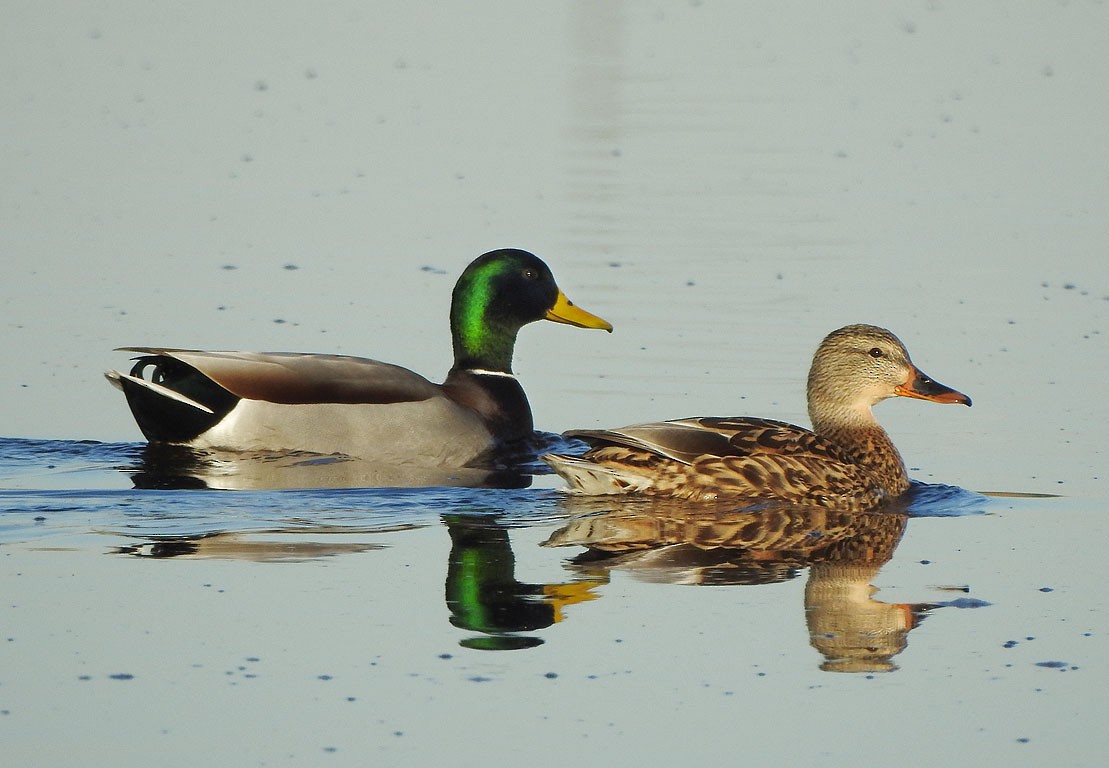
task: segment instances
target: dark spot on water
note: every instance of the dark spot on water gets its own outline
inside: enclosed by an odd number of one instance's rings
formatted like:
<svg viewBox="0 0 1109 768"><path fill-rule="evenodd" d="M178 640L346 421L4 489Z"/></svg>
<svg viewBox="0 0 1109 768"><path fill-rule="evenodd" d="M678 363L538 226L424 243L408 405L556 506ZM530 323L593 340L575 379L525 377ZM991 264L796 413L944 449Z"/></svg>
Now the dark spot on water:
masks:
<svg viewBox="0 0 1109 768"><path fill-rule="evenodd" d="M318 73L312 68L307 68L304 73L305 78L310 80L318 78Z"/></svg>
<svg viewBox="0 0 1109 768"><path fill-rule="evenodd" d="M81 675L76 678L80 681L89 681L92 679L90 675Z"/></svg>
<svg viewBox="0 0 1109 768"><path fill-rule="evenodd" d="M1025 744L1030 742L1030 739L1027 737L1021 737L1016 739L1017 743Z"/></svg>
<svg viewBox="0 0 1109 768"><path fill-rule="evenodd" d="M345 700L348 702L354 702L357 700L356 697L352 696L347 696Z"/></svg>
<svg viewBox="0 0 1109 768"><path fill-rule="evenodd" d="M285 324L287 321L281 318L277 318L272 321L276 324Z"/></svg>
<svg viewBox="0 0 1109 768"><path fill-rule="evenodd" d="M332 746L328 746L323 748L323 751L329 753L333 753L337 752L337 748Z"/></svg>
<svg viewBox="0 0 1109 768"><path fill-rule="evenodd" d="M920 564L925 565L931 564L931 561L929 560L924 559L919 561Z"/></svg>
<svg viewBox="0 0 1109 768"><path fill-rule="evenodd" d="M317 679L321 680L322 681L329 681L333 679L331 675L325 674L320 674Z"/></svg>
<svg viewBox="0 0 1109 768"><path fill-rule="evenodd" d="M134 675L129 673L116 673L109 675L109 678L113 680L130 680L134 679Z"/></svg>
<svg viewBox="0 0 1109 768"><path fill-rule="evenodd" d="M238 266L233 264L223 264L220 268L226 271L238 270Z"/></svg>
<svg viewBox="0 0 1109 768"><path fill-rule="evenodd" d="M453 655L445 652L438 655L438 659L448 660L453 658Z"/></svg>
<svg viewBox="0 0 1109 768"><path fill-rule="evenodd" d="M984 600L973 598L959 598L954 600L944 603L945 606L959 608L971 609L991 606L992 604Z"/></svg>
<svg viewBox="0 0 1109 768"><path fill-rule="evenodd" d="M1002 647L1008 649L1012 648L1018 645L1018 641L1014 640L1009 640L1004 643Z"/></svg>
<svg viewBox="0 0 1109 768"><path fill-rule="evenodd" d="M548 679L556 679L558 676L558 674L554 672L548 672L544 674L544 677Z"/></svg>
<svg viewBox="0 0 1109 768"><path fill-rule="evenodd" d="M268 91L269 87L267 82L263 80L257 80L254 85L254 90L259 92L263 92Z"/></svg>
<svg viewBox="0 0 1109 768"><path fill-rule="evenodd" d="M1042 587L1038 590L1043 593L1049 593L1054 591L1053 588L1047 587Z"/></svg>
<svg viewBox="0 0 1109 768"><path fill-rule="evenodd" d="M241 161L247 163L253 162L254 159L252 155L248 153L244 153L241 157Z"/></svg>
<svg viewBox="0 0 1109 768"><path fill-rule="evenodd" d="M282 268L288 271L293 271L301 269L298 265L291 263L286 263Z"/></svg>
<svg viewBox="0 0 1109 768"><path fill-rule="evenodd" d="M420 267L421 271L430 273L440 275L446 274L446 271L440 268L434 266L428 265L424 265Z"/></svg>
<svg viewBox="0 0 1109 768"><path fill-rule="evenodd" d="M1064 669L1070 666L1067 662L1059 661L1044 661L1035 663L1035 666L1053 669Z"/></svg>
<svg viewBox="0 0 1109 768"><path fill-rule="evenodd" d="M487 677L479 675L468 678L472 682L482 683L485 682L491 682L492 678Z"/></svg>

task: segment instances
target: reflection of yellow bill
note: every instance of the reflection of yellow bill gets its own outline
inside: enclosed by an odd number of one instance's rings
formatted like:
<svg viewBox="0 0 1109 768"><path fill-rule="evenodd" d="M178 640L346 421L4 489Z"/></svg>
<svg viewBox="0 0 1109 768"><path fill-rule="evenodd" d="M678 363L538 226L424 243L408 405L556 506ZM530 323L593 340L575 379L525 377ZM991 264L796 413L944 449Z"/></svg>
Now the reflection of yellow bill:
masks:
<svg viewBox="0 0 1109 768"><path fill-rule="evenodd" d="M567 606L596 599L601 596L594 589L608 583L608 577L593 579L565 584L551 584L543 586L543 594L546 599L554 608L554 622L558 623L564 618L562 609Z"/></svg>

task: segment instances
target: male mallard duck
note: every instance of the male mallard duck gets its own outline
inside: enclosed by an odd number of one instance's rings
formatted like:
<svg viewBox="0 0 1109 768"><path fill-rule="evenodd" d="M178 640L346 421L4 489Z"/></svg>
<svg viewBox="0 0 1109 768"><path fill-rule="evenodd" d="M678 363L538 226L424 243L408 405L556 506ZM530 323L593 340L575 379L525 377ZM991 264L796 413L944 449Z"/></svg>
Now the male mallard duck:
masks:
<svg viewBox="0 0 1109 768"><path fill-rule="evenodd" d="M613 330L608 322L577 307L560 291L547 264L523 250L505 249L483 254L468 266L454 287L450 317L455 362L441 386L403 367L364 358L321 354L222 352L136 347L121 349L141 353L129 374L108 371L108 379L123 391L142 432L151 441L235 451L299 450L320 453L342 453L372 460L461 467L489 450L530 435L534 426L527 397L510 369L517 333L523 325L542 319L588 328Z"/></svg>
<svg viewBox="0 0 1109 768"><path fill-rule="evenodd" d="M814 431L769 419L704 417L635 425L615 430L574 430L564 434L582 439L592 447L580 458L549 453L541 457L569 482L572 491L585 494L641 493L697 500L736 499L812 504L842 510L862 510L901 495L909 486L905 466L891 439L873 417L872 406L886 397L904 396L944 403L971 404L970 398L929 378L913 365L903 344L889 331L869 325L851 325L830 333L816 350L808 380L808 407Z"/></svg>

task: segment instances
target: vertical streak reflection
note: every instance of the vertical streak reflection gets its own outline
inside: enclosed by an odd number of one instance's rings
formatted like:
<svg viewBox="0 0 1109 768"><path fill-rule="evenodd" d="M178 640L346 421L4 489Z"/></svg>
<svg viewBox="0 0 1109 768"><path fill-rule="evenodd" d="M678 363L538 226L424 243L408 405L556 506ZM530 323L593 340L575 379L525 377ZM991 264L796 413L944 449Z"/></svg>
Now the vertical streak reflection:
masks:
<svg viewBox="0 0 1109 768"><path fill-rule="evenodd" d="M571 15L571 44L575 61L569 84L568 159L566 172L567 232L570 247L588 252L613 254L618 247L621 141L624 135L622 41L625 16L622 3L582 0L575 5Z"/></svg>

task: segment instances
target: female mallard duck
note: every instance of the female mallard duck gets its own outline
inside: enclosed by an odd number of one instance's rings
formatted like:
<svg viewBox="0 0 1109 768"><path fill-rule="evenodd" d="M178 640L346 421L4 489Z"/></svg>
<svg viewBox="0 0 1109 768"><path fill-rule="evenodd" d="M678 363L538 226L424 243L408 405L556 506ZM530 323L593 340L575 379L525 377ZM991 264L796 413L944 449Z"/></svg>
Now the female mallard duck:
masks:
<svg viewBox="0 0 1109 768"><path fill-rule="evenodd" d="M468 266L454 287L450 317L455 362L441 386L403 367L364 358L323 354L223 352L136 347L122 349L142 353L129 374L108 371L108 379L123 391L142 432L151 441L235 451L301 451L345 454L373 460L436 466L463 466L486 452L530 435L533 429L532 413L524 391L510 370L517 333L523 325L542 319L588 328L613 330L608 322L577 307L560 291L546 263L522 250L504 249L483 254Z"/></svg>
<svg viewBox="0 0 1109 768"><path fill-rule="evenodd" d="M581 438L592 447L580 458L549 453L541 457L569 482L572 491L585 494L641 493L696 500L737 499L759 502L775 500L845 510L868 509L902 494L909 486L906 468L892 441L873 416L872 406L886 397L904 396L944 403L971 404L970 398L929 378L913 365L903 344L889 331L869 325L851 325L830 333L816 350L808 380L808 405L813 431L770 419L702 417L636 425L615 430L573 430L565 435Z"/></svg>

